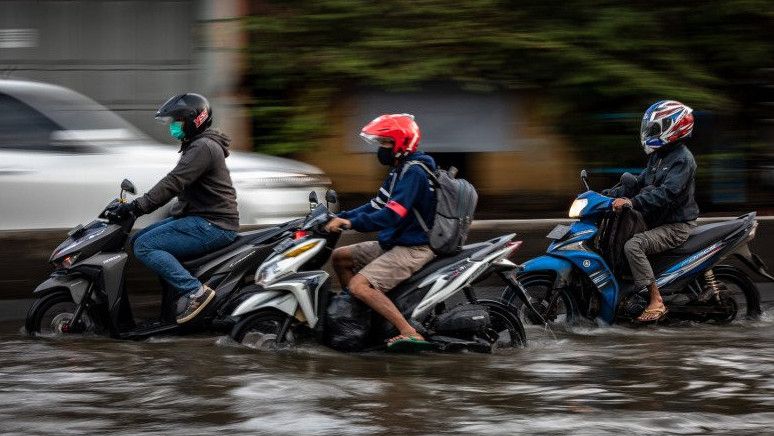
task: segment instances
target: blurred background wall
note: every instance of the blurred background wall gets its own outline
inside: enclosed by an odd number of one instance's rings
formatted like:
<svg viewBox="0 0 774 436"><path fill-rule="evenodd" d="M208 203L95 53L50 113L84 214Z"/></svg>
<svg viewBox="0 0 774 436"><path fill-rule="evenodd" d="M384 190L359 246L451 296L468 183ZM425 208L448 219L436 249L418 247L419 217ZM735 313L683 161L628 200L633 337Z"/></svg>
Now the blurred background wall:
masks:
<svg viewBox="0 0 774 436"><path fill-rule="evenodd" d="M78 0L28 1L2 1L0 19L0 77L30 79L61 85L85 94L110 108L159 141L171 143L167 130L155 122L152 115L161 103L174 94L192 91L203 93L212 100L219 125L233 135L236 148L249 149L248 120L237 87L241 73L241 52L244 41L240 17L245 13L244 2L231 0L208 1L200 0L124 0L110 1Z"/></svg>
<svg viewBox="0 0 774 436"><path fill-rule="evenodd" d="M774 202L773 102L774 58L772 2L763 0L710 0L701 3L580 1L515 1L471 0L464 2L429 0L379 2L328 0L156 0L64 0L56 1L4 1L0 24L0 67L1 75L37 79L70 87L105 104L160 141L171 142L163 128L152 122L152 113L168 95L196 89L214 102L217 123L235 139L233 147L295 158L316 164L331 176L347 207L368 197L384 171L356 138L361 125L383 112L413 112L424 131L423 144L443 166L454 165L482 191L480 217L560 216L580 187L576 171L589 168L594 188L612 185L623 170L638 171L645 159L638 142L639 117L646 107L659 99L679 99L696 110L696 134L690 145L699 163L697 196L705 214L753 209L771 213Z"/></svg>

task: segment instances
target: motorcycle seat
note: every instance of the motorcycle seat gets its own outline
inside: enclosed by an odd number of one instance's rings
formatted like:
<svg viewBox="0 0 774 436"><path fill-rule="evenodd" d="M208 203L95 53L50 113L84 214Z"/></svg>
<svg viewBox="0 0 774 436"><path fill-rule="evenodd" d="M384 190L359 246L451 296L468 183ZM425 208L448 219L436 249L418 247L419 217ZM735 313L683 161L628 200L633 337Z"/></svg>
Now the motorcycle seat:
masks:
<svg viewBox="0 0 774 436"><path fill-rule="evenodd" d="M688 239L685 243L678 247L667 252L677 255L688 255L693 254L720 240L741 228L748 222L743 219L734 219L736 220L727 221L699 226L692 229Z"/></svg>
<svg viewBox="0 0 774 436"><path fill-rule="evenodd" d="M239 233L236 239L229 245L220 249L197 258L181 261L181 265L188 270L193 270L209 262L246 245L263 240L265 240L283 231L275 226L267 229L262 229Z"/></svg>

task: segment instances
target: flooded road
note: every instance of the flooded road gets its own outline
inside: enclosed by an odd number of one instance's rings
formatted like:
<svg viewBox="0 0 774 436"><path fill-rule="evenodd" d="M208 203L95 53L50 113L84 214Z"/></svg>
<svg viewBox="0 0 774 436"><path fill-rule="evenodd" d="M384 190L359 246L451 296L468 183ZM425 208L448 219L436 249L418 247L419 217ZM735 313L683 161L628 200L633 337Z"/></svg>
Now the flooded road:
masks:
<svg viewBox="0 0 774 436"><path fill-rule="evenodd" d="M209 337L160 339L137 343L95 338L79 339L30 339L20 334L18 322L3 322L0 331L0 434L203 434L219 432L238 434L436 434L590 433L681 434L712 433L758 434L774 432L774 319L723 326L710 326L634 329L622 328L584 328L555 332L556 339L539 328L528 328L529 348L498 355L431 355L340 354L312 345L278 353L258 352L231 345L227 339Z"/></svg>

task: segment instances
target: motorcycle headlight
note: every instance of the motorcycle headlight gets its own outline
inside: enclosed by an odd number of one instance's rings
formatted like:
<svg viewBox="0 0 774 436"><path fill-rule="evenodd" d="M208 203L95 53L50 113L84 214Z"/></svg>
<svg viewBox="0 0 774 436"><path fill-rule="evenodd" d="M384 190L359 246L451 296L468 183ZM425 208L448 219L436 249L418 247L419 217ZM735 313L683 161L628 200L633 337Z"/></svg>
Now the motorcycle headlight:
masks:
<svg viewBox="0 0 774 436"><path fill-rule="evenodd" d="M73 264L75 264L80 256L80 252L68 255L57 262L54 262L55 267L61 269L67 269L71 268Z"/></svg>
<svg viewBox="0 0 774 436"><path fill-rule="evenodd" d="M274 281L279 277L279 273L282 269L279 262L283 259L276 259L266 263L261 266L256 273L255 279L255 283L260 286L266 286Z"/></svg>
<svg viewBox="0 0 774 436"><path fill-rule="evenodd" d="M588 205L588 199L576 199L572 204L569 211L569 218L580 218L581 211Z"/></svg>
<svg viewBox="0 0 774 436"><path fill-rule="evenodd" d="M255 283L260 286L266 286L274 282L278 279L288 274L295 272L297 268L308 260L309 256L301 256L326 242L320 239L316 239L291 247L284 252L267 261L257 269L255 277Z"/></svg>

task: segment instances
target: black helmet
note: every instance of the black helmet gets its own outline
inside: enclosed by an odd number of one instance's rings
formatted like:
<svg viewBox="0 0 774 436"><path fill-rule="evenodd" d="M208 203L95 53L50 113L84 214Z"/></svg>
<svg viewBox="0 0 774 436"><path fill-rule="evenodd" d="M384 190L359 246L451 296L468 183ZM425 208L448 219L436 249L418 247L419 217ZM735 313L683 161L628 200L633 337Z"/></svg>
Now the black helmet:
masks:
<svg viewBox="0 0 774 436"><path fill-rule="evenodd" d="M182 122L182 131L185 135L181 137L174 135L177 139L184 140L193 138L208 128L212 123L212 110L208 101L204 96L194 93L185 93L173 97L166 101L157 111L155 118L165 124L170 124L177 121Z"/></svg>

